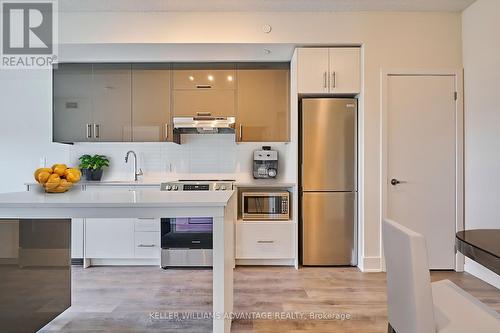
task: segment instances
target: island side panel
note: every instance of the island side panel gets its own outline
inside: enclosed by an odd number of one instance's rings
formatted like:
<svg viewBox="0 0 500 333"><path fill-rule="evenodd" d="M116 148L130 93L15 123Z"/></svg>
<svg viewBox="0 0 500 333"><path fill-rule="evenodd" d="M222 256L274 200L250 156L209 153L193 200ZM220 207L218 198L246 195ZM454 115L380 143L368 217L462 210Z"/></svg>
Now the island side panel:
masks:
<svg viewBox="0 0 500 333"><path fill-rule="evenodd" d="M213 333L229 333L231 329L231 321L230 316L233 310L233 272L235 260L234 251L234 224L236 220L236 195L233 195L224 209L224 218L214 218L213 247L213 310L214 314L213 329Z"/></svg>
<svg viewBox="0 0 500 333"><path fill-rule="evenodd" d="M7 332L36 332L65 310L71 305L71 258L70 251L71 219L22 219L20 220L0 220L0 327Z"/></svg>

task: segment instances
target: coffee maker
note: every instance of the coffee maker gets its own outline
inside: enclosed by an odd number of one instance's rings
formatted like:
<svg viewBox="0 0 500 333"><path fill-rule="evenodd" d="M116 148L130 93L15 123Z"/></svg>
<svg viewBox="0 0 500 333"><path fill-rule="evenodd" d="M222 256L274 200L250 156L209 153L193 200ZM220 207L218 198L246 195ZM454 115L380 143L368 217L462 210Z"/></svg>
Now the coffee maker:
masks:
<svg viewBox="0 0 500 333"><path fill-rule="evenodd" d="M276 178L278 171L278 152L273 150L272 151L270 146L263 146L262 150L258 150L254 151L253 166L253 177L256 179L263 179Z"/></svg>

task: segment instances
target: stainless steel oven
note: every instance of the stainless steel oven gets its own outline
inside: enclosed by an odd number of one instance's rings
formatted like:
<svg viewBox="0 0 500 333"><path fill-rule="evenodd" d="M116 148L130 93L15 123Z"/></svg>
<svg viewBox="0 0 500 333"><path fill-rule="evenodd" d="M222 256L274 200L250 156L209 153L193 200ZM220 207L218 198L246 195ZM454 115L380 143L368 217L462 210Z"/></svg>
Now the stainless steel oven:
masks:
<svg viewBox="0 0 500 333"><path fill-rule="evenodd" d="M165 218L161 218L161 265L163 268L172 267L211 267L213 263L212 253L213 251L213 217L187 217ZM169 191L173 193L185 191L223 191L232 190L232 180L182 180L175 182L162 183L160 189L163 191Z"/></svg>
<svg viewBox="0 0 500 333"><path fill-rule="evenodd" d="M242 192L241 204L242 210L242 216L243 220L289 220L290 216L289 212L290 202L290 195L288 191L280 191L264 192L266 191L254 192L249 191L247 192Z"/></svg>

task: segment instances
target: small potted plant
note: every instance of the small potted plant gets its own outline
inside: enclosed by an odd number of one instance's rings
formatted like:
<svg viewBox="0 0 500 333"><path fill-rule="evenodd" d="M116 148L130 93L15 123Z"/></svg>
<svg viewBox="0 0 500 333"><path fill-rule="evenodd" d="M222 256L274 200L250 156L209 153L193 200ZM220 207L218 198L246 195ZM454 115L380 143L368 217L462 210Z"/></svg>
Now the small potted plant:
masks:
<svg viewBox="0 0 500 333"><path fill-rule="evenodd" d="M83 155L79 158L80 164L79 166L86 180L91 181L100 181L102 177L104 167L109 167L109 160L106 156L102 155L94 155L92 156L87 154Z"/></svg>

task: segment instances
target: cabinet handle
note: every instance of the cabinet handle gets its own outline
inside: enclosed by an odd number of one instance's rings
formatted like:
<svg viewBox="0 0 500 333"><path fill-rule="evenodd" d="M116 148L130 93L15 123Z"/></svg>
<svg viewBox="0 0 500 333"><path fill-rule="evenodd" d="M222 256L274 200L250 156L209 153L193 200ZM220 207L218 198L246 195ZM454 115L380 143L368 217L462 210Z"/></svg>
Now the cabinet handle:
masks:
<svg viewBox="0 0 500 333"><path fill-rule="evenodd" d="M196 88L201 89L209 89L213 87L210 85L196 85Z"/></svg>
<svg viewBox="0 0 500 333"><path fill-rule="evenodd" d="M242 141L243 137L243 126L241 123L239 126L239 141Z"/></svg>
<svg viewBox="0 0 500 333"><path fill-rule="evenodd" d="M327 72L325 71L323 75L324 87L326 90L327 86Z"/></svg>
<svg viewBox="0 0 500 333"><path fill-rule="evenodd" d="M142 247L145 248L143 247L150 248L155 247L155 245L153 244L139 244L138 247Z"/></svg>
<svg viewBox="0 0 500 333"><path fill-rule="evenodd" d="M336 73L335 70L332 74L332 88L336 88Z"/></svg>
<svg viewBox="0 0 500 333"><path fill-rule="evenodd" d="M86 136L88 139L92 138L92 125L90 124L86 124Z"/></svg>
<svg viewBox="0 0 500 333"><path fill-rule="evenodd" d="M197 112L197 116L211 116L211 112Z"/></svg>
<svg viewBox="0 0 500 333"><path fill-rule="evenodd" d="M258 240L257 243L264 244L270 244L275 242L272 240Z"/></svg>
<svg viewBox="0 0 500 333"><path fill-rule="evenodd" d="M100 125L98 124L94 124L94 137L96 138L100 138Z"/></svg>
<svg viewBox="0 0 500 333"><path fill-rule="evenodd" d="M164 128L165 132L164 134L165 136L165 141L167 141L169 137L169 127L168 123L166 123Z"/></svg>

